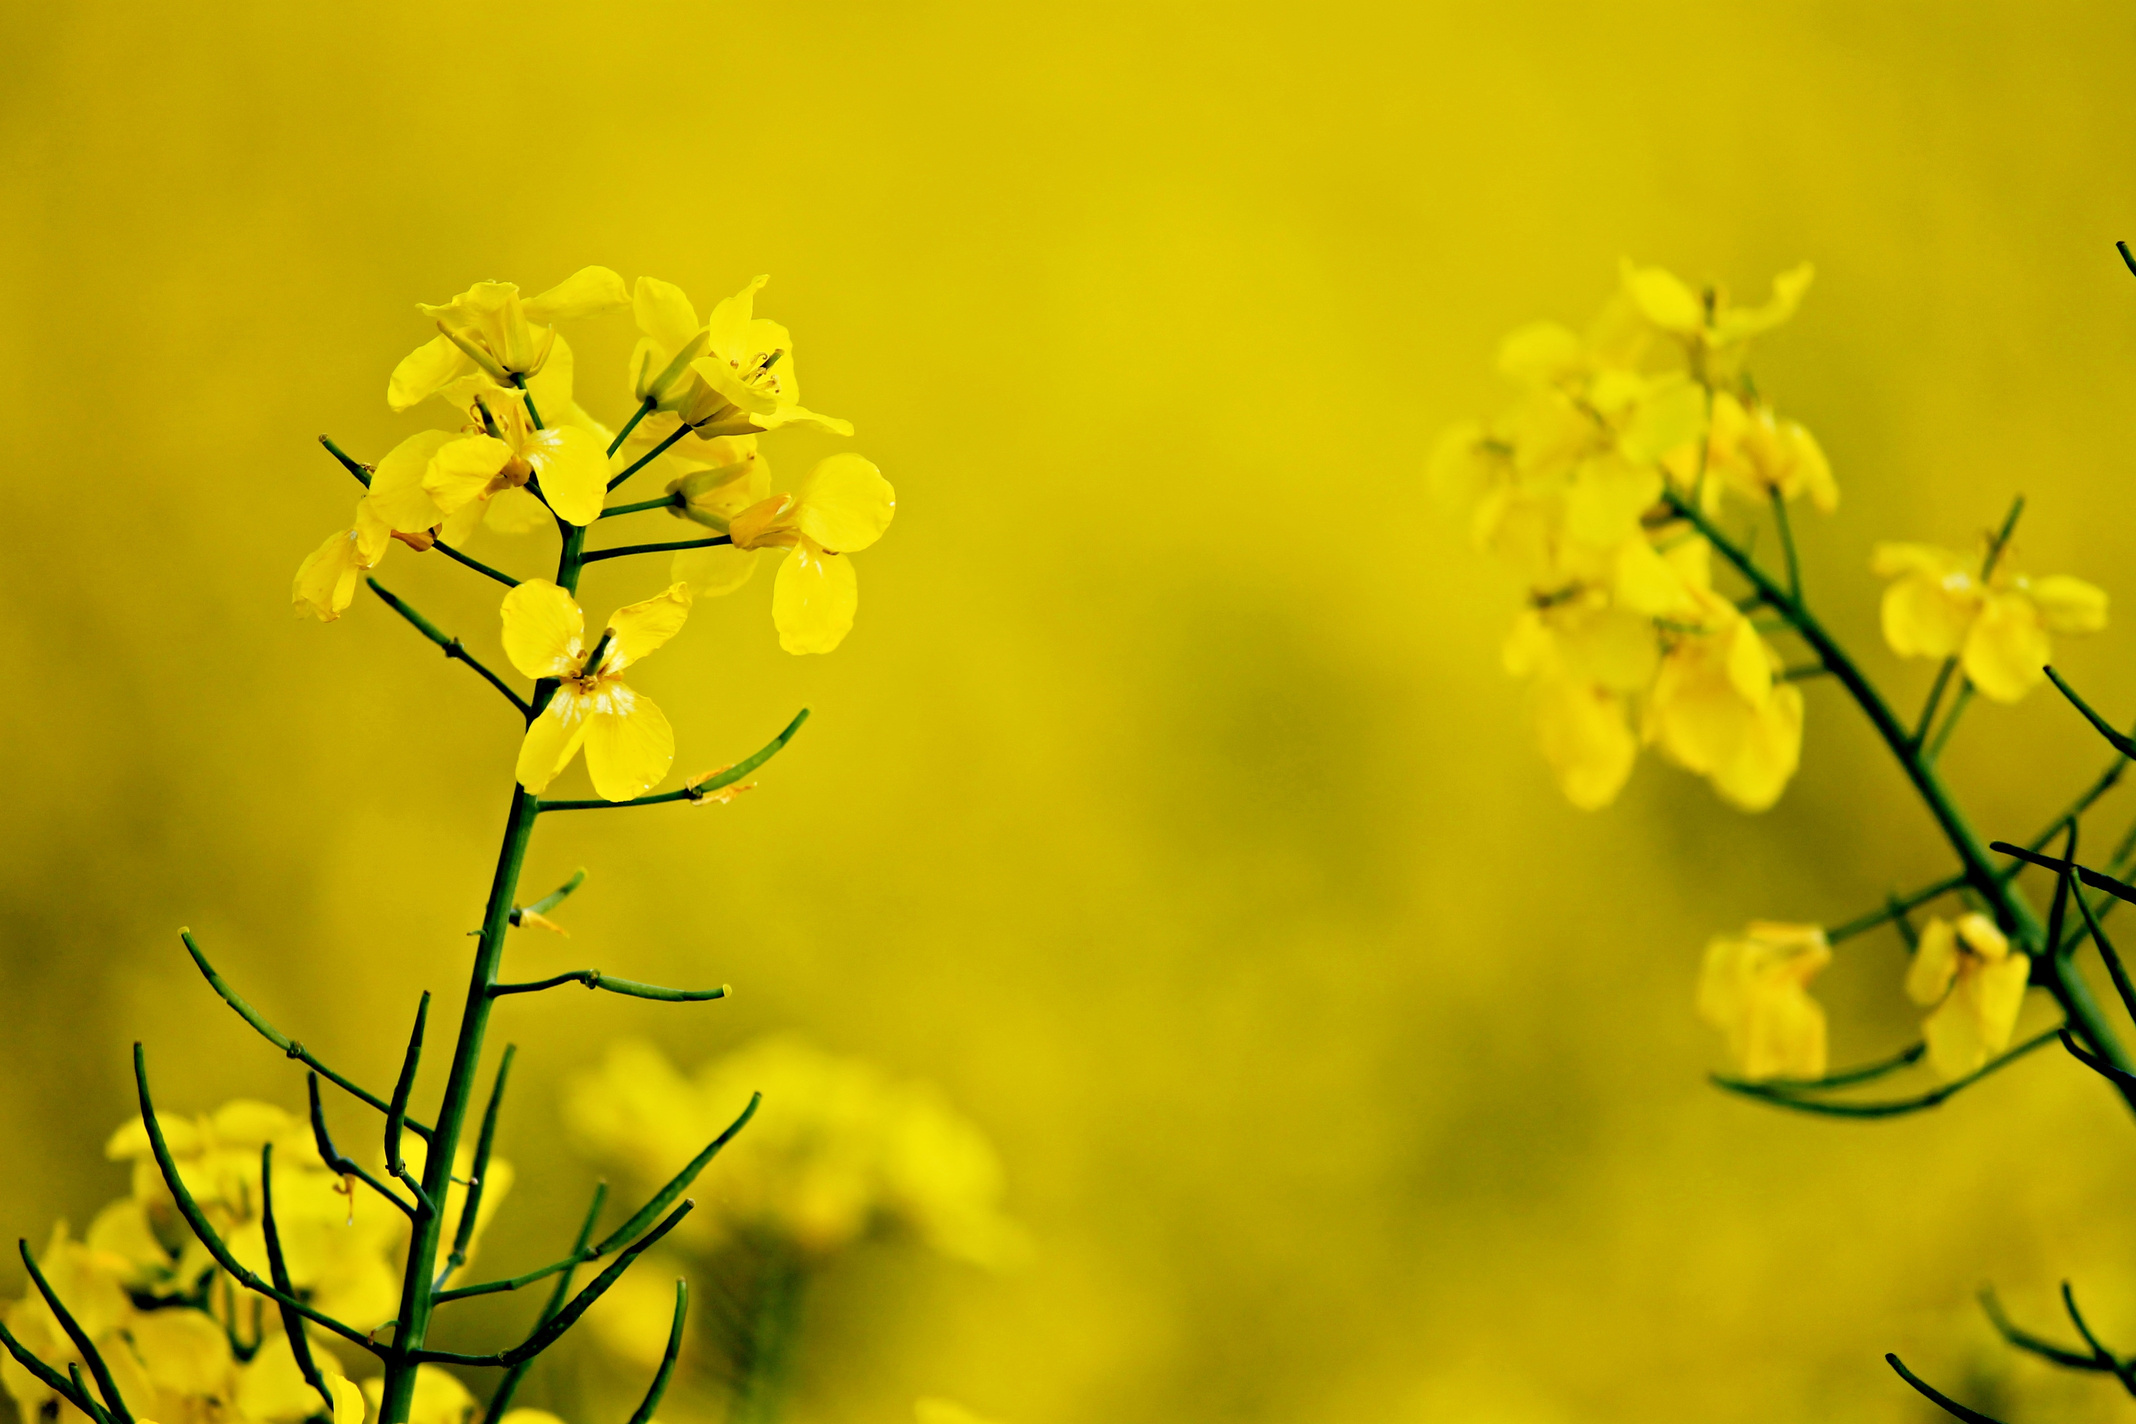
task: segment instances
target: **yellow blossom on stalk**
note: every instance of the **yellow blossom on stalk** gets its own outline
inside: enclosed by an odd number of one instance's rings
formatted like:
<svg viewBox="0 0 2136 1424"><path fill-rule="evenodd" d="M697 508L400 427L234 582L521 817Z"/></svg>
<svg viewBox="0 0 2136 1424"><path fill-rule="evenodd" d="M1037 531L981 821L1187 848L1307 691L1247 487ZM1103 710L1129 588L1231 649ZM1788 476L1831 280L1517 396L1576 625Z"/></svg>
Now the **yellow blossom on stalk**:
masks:
<svg viewBox="0 0 2136 1424"><path fill-rule="evenodd" d="M1801 689L1776 677L1782 661L1742 613L1721 596L1702 590L1700 615L1687 627L1671 634L1648 700L1647 737L1687 770L1706 776L1722 797L1746 811L1763 811L1776 801L1799 765L1803 720Z"/></svg>
<svg viewBox="0 0 2136 1424"><path fill-rule="evenodd" d="M1712 417L1707 436L1705 473L1745 499L1764 505L1776 493L1789 502L1806 495L1821 513L1832 513L1840 497L1826 456L1810 432L1797 421L1779 419L1763 400L1744 401L1728 391L1715 391L1712 398ZM1697 446L1695 442L1672 453L1666 464L1679 485L1688 489L1698 475Z"/></svg>
<svg viewBox="0 0 2136 1424"><path fill-rule="evenodd" d="M1002 1176L998 1159L982 1134L925 1085L895 1081L864 1062L836 1057L791 1038L772 1038L747 1046L685 1078L656 1048L632 1041L613 1046L601 1066L579 1078L567 1092L564 1117L575 1139L590 1154L651 1184L662 1181L730 1122L752 1092L762 1090L766 1105L719 1158L720 1190L670 1238L704 1247L736 1237L765 1236L817 1261L885 1227L906 1227L946 1255L985 1265L1006 1264L1021 1251L1021 1231L1001 1212Z"/></svg>
<svg viewBox="0 0 2136 1424"><path fill-rule="evenodd" d="M557 340L553 321L595 315L622 308L629 302L620 277L610 269L591 265L536 297L521 299L516 283L480 282L443 305L418 304L418 310L436 323L441 332L398 364L389 382L388 401L395 411L406 410L477 371L502 387L541 373Z"/></svg>
<svg viewBox="0 0 2136 1424"><path fill-rule="evenodd" d="M407 1424L471 1424L481 1406L461 1381L450 1372L436 1365L418 1365ZM374 1378L364 1381L363 1392L375 1419L383 1398L383 1379ZM504 1417L510 1419L531 1416L542 1419L554 1418L538 1411L513 1410Z"/></svg>
<svg viewBox="0 0 2136 1424"><path fill-rule="evenodd" d="M622 671L662 645L682 627L692 601L688 585L678 582L660 595L616 610L607 625L597 666L586 665L593 651L584 644L584 614L569 594L552 582L530 579L507 592L502 607L504 649L515 667L529 678L560 680L552 699L527 730L517 764L518 781L530 792L539 793L585 746L588 770L597 793L610 801L625 801L650 789L665 776L673 760L673 730L656 704L622 682Z"/></svg>
<svg viewBox="0 0 2136 1424"><path fill-rule="evenodd" d="M1639 745L1632 724L1632 699L1649 687L1658 663L1659 652L1651 620L1625 609L1613 607L1600 591L1590 590L1522 613L1507 638L1502 659L1509 674L1531 678L1532 709L1543 753L1567 799L1580 809L1597 809L1612 802L1630 775Z"/></svg>
<svg viewBox="0 0 2136 1424"><path fill-rule="evenodd" d="M1742 1076L1753 1081L1781 1077L1812 1079L1824 1076L1827 1063L1827 1034L1824 1010L1807 992L1807 985L1831 960L1831 950L1820 926L1753 921L1741 937L1717 937L1708 944L1697 992L1698 1015L1725 1034L1730 1053Z"/></svg>
<svg viewBox="0 0 2136 1424"><path fill-rule="evenodd" d="M1990 1056L2009 1046L2030 974L2031 960L2021 951L2014 950L2001 930L1982 913L1968 913L1951 922L1935 916L1921 930L1905 982L1906 995L1916 1004L1932 1010L1922 1024L1931 1067L1946 1080L1961 1077L1982 1067Z"/></svg>
<svg viewBox="0 0 2136 1424"><path fill-rule="evenodd" d="M1958 659L1970 683L1993 701L2015 702L2044 680L2043 667L2052 660L2051 633L2083 634L2106 627L2109 596L2094 585L2067 575L2032 579L2012 569L2007 558L1999 559L1986 579L1978 576L1977 563L1947 550L1921 544L1885 543L1874 549L1871 569L1892 581L1882 601L1882 627L1888 643L1899 656Z"/></svg>
<svg viewBox="0 0 2136 1424"><path fill-rule="evenodd" d="M1649 326L1681 341L1695 373L1708 382L1732 377L1747 341L1790 320L1814 277L1814 266L1806 261L1776 276L1769 299L1758 306L1736 306L1717 287L1698 291L1660 266L1641 267L1627 258L1620 265L1622 299Z"/></svg>
<svg viewBox="0 0 2136 1424"><path fill-rule="evenodd" d="M724 519L733 545L678 553L671 577L706 595L729 592L747 578L753 551L780 546L790 551L780 565L773 595L773 616L784 650L796 654L831 652L850 631L857 607L857 579L847 555L868 547L883 535L895 514L895 491L873 463L849 452L825 458L788 493L772 495L731 514L722 512L721 494L739 495L760 475L768 485L768 471L743 465L700 491L701 523Z"/></svg>
<svg viewBox="0 0 2136 1424"><path fill-rule="evenodd" d="M378 515L397 533L420 534L439 529L448 541L458 542L484 515L511 532L548 522L543 506L525 487L537 479L542 498L557 515L579 526L596 521L606 494L608 460L600 436L577 424L537 428L520 393L492 386L470 395L468 424L461 432L425 431L409 437L379 462L368 497Z"/></svg>
<svg viewBox="0 0 2136 1424"><path fill-rule="evenodd" d="M393 531L378 514L368 497L358 501L352 527L332 535L302 563L292 583L294 610L298 618L310 614L325 622L337 619L352 600L358 578L379 563L391 541Z"/></svg>
<svg viewBox="0 0 2136 1424"><path fill-rule="evenodd" d="M704 329L705 354L692 361L689 368L702 381L702 392L679 414L690 425L712 427L707 433L722 434L766 431L790 424L808 424L843 436L853 433L849 421L817 414L800 405L790 334L782 324L753 315L753 296L769 279L760 275L740 292L716 305Z"/></svg>

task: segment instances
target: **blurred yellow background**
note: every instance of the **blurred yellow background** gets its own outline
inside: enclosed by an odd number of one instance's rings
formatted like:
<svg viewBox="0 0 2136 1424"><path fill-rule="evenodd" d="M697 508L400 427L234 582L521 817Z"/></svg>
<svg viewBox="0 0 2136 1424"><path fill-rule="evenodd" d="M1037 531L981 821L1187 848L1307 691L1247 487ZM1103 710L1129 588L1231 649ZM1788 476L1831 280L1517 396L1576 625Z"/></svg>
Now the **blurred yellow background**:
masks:
<svg viewBox="0 0 2136 1424"><path fill-rule="evenodd" d="M8 813L0 823L0 1223L35 1240L123 1189L100 1144L131 1106L124 1045L149 1040L173 1111L252 1093L295 1107L302 1082L201 986L173 933L184 922L285 1029L370 1080L388 1080L418 987L456 999L510 784L514 725L488 692L368 600L328 629L289 618L288 577L356 493L313 436L373 459L420 422L387 413L386 374L428 332L412 308L493 276L540 290L587 262L682 283L700 307L768 270L759 309L794 328L811 405L849 418L902 497L897 526L860 561L860 624L831 658L778 652L765 579L714 605L639 680L678 725L681 772L735 760L807 704L810 727L737 806L556 818L536 839L529 893L589 866L566 940L518 943L518 965L737 985L732 1003L691 1009L564 993L506 1005L497 1031L523 1045L504 1138L522 1181L484 1252L500 1268L547 1259L590 1175L557 1144L562 1082L624 1032L646 1033L686 1067L775 1029L935 1082L999 1144L1032 1259L999 1277L890 1245L851 1257L817 1297L799 1417L830 1424L908 1420L915 1395L944 1394L1004 1422L1898 1420L1925 1416L1879 1360L1888 1347L1971 1399L2032 1418L2127 1418L2108 1387L2009 1362L1969 1302L1985 1279L2044 1326L2058 1279L2076 1277L2110 1339L2136 1344L2136 1130L2100 1085L2046 1055L1927 1116L1881 1127L1779 1117L1703 1086L1718 1047L1689 1011L1704 938L1754 916L1836 921L1944 865L1924 818L1834 687L1812 686L1803 773L1776 812L1748 819L1651 761L1615 809L1585 817L1558 799L1496 657L1517 594L1428 503L1420 467L1439 427L1498 405L1492 343L1521 320L1586 320L1627 254L1752 292L1800 257L1820 267L1802 316L1760 348L1760 385L1825 443L1846 503L1804 539L1816 603L1907 702L1927 677L1875 647L1874 539L1966 543L2022 489L2026 565L2095 578L2122 600L2123 625L2064 654L2106 707L2129 711L2136 287L2109 244L2136 231L2128 162L2136 14L2109 4L996 5L909 0L873 5L12 6L0 20L0 378L9 392L0 619L17 691L0 702ZM2098 759L2067 713L2042 699L1974 712L1949 764L1988 834L2026 834ZM1895 942L1866 937L1821 982L1842 1064L1907 1040ZM494 589L402 550L382 573L438 623L494 650ZM588 407L621 416L629 322L571 329ZM595 613L653 587L607 564L586 580Z"/></svg>

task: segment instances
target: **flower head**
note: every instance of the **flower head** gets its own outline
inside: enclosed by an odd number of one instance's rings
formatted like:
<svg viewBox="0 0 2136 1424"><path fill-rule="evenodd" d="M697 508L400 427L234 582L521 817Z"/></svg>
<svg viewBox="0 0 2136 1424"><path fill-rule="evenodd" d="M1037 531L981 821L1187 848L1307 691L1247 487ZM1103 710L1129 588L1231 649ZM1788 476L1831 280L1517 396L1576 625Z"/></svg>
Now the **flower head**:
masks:
<svg viewBox="0 0 2136 1424"><path fill-rule="evenodd" d="M1907 996L1930 1011L1923 1026L1930 1064L1941 1077L1953 1079L1975 1071L2010 1042L2030 974L2030 962L1984 914L1968 913L1951 922L1935 916L1921 930L1905 982Z"/></svg>
<svg viewBox="0 0 2136 1424"><path fill-rule="evenodd" d="M678 582L662 594L615 611L595 649L584 646L584 614L569 594L552 582L532 580L516 585L502 600L503 642L509 660L529 678L557 680L556 692L527 730L517 764L517 779L528 791L538 793L585 747L588 770L598 795L619 802L644 793L664 778L673 760L673 731L659 707L622 681L623 670L667 642L682 626L692 601L688 585Z"/></svg>
<svg viewBox="0 0 2136 1424"><path fill-rule="evenodd" d="M516 283L481 282L442 305L419 304L418 309L437 324L440 334L402 360L389 381L388 402L395 411L406 410L477 371L500 386L541 373L557 340L552 322L621 309L628 301L620 276L605 267L589 266L536 297L522 299Z"/></svg>
<svg viewBox="0 0 2136 1424"><path fill-rule="evenodd" d="M1681 342L1692 368L1709 381L1732 377L1748 340L1790 320L1814 277L1814 267L1807 261L1776 276L1769 300L1757 306L1735 305L1717 286L1698 291L1660 266L1640 267L1627 258L1620 265L1623 303L1646 325Z"/></svg>
<svg viewBox="0 0 2136 1424"><path fill-rule="evenodd" d="M748 490L759 476L768 484L768 471L737 466L699 491L704 523L724 519L732 545L677 554L672 577L703 594L729 592L747 578L754 551L776 547L790 551L781 563L773 596L773 615L783 648L790 653L826 653L836 648L850 630L857 606L857 580L847 555L874 544L887 529L895 513L895 491L874 464L850 452L823 459L791 492L770 495L730 514L732 496Z"/></svg>
<svg viewBox="0 0 2136 1424"><path fill-rule="evenodd" d="M1831 952L1821 926L1753 921L1741 937L1717 937L1708 944L1697 993L1698 1015L1726 1035L1730 1053L1743 1076L1756 1081L1775 1077L1816 1078L1824 1075L1827 1061L1826 1022L1823 1010L1807 993L1807 983L1830 962Z"/></svg>
<svg viewBox="0 0 2136 1424"><path fill-rule="evenodd" d="M787 424L809 424L842 436L853 433L849 422L810 411L800 405L790 334L780 323L753 316L753 296L769 279L760 275L740 292L715 306L704 330L705 354L690 362L690 369L699 379L701 392L682 413L685 424L714 427L708 433L723 434L771 430ZM677 322L672 334L681 333Z"/></svg>
<svg viewBox="0 0 2136 1424"><path fill-rule="evenodd" d="M483 519L510 532L520 532L548 521L543 505L571 523L585 525L597 520L606 491L607 461L604 443L596 433L580 425L538 426L522 392L485 385L469 391L468 422L460 432L428 430L409 437L379 462L368 499L381 519L396 533L419 534L439 529L448 540L457 541ZM529 486L540 489L538 501Z"/></svg>
<svg viewBox="0 0 2136 1424"><path fill-rule="evenodd" d="M1700 618L1672 633L1648 701L1647 737L1686 769L1706 776L1723 798L1747 811L1767 810L1778 798L1799 765L1803 723L1801 688L1779 679L1780 657L1732 603L1709 592L1703 594Z"/></svg>
<svg viewBox="0 0 2136 1424"><path fill-rule="evenodd" d="M298 618L309 614L323 621L334 621L350 605L358 577L377 565L391 542L393 531L379 515L368 496L357 503L352 528L333 534L302 562L293 581L293 604Z"/></svg>
<svg viewBox="0 0 2136 1424"><path fill-rule="evenodd" d="M2008 558L1998 558L1986 578L1979 575L1975 562L1947 550L1921 544L1885 543L1876 547L1871 566L1878 575L1893 580L1882 599L1882 626L1888 643L1899 656L1959 659L1966 676L1981 693L1998 702L2016 702L2044 679L2043 667L2052 660L2051 633L2082 634L2105 628L2109 597L2090 583L2066 575L2032 579L2012 569Z"/></svg>

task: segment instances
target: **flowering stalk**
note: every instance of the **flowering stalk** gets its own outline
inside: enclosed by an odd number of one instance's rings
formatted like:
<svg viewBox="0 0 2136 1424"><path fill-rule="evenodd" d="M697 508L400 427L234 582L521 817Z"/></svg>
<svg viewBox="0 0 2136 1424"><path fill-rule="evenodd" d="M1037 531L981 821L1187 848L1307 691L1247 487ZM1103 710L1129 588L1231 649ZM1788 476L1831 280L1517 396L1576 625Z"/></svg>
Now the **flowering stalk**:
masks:
<svg viewBox="0 0 2136 1424"><path fill-rule="evenodd" d="M460 429L421 431L370 465L321 440L364 489L353 524L306 558L292 587L296 612L331 622L349 606L359 579L425 638L479 675L520 716L520 752L442 1093L429 1123L412 1112L431 1000L424 992L391 1095L364 1088L275 1027L216 971L188 931L182 941L213 990L272 1045L308 1068L309 1141L274 1108L166 1128L152 1097L145 1050L135 1045L141 1139L114 1138L115 1153L152 1157L173 1208L206 1252L205 1263L160 1243L140 1202L119 1203L118 1240L141 1256L140 1309L179 1304L220 1317L215 1343L262 1376L252 1394L303 1392L264 1418L364 1424L365 1395L310 1338L315 1328L378 1358L383 1375L370 1386L378 1424L407 1424L422 1391L465 1392L438 1364L503 1369L486 1417L500 1420L528 1367L694 1209L683 1193L754 1114L757 1096L620 1226L595 1240L602 1192L568 1256L522 1277L458 1286L486 1206L493 1209L511 1174L492 1154L514 1048L506 1046L470 1153L466 1146L492 1013L499 999L572 984L658 1002L723 999L728 988L669 988L587 969L516 984L501 977L510 929L555 925L547 916L585 874L525 907L517 899L526 855L543 812L727 800L800 729L806 710L749 759L656 793L671 769L675 737L665 715L622 674L680 631L695 595L730 592L748 566L685 564L734 541L725 534L588 550L585 530L604 517L661 508L702 525L747 512L752 548L775 543L807 553L799 573L783 568L773 602L782 640L797 651L829 651L851 627L855 583L846 554L880 537L895 505L888 483L858 455L837 456L778 496L754 450L755 435L800 420L850 431L797 405L785 329L750 315L751 288L718 307L704 331L684 338L622 432L612 438L575 403L568 350L554 323L630 304L615 273L589 267L551 291L523 300L513 285L483 282L444 306L422 308L440 334L401 363L388 385L389 404L404 410L438 396L461 413ZM0 1321L0 1341L29 1379L26 1413L54 1395L100 1424L195 1410L163 1393L150 1357L171 1334L84 1325L23 1243L22 1255L55 1329L41 1332L49 1350L75 1356L61 1373ZM278 1171L318 1218L322 1187L347 1198L347 1229L356 1230L359 1186L406 1222L392 1312L349 1320L323 1307L317 1275L294 1275L277 1220ZM502 604L504 654L533 687L524 693L370 574L394 543L435 550L508 590ZM443 1352L428 1344L439 1307L555 1276L554 1294L520 1342L486 1353ZM589 563L674 554L666 591L620 608L590 640L575 593ZM516 578L454 549L480 525L511 534L553 526L560 539L553 580ZM321 1078L384 1116L376 1173L334 1145L321 1098ZM258 1193L240 1180L235 1199L202 1160L225 1137L257 1145ZM674 1372L687 1318L688 1291L678 1283L667 1349L633 1421L649 1420ZM675 474L667 498L604 509L608 489L663 460ZM247 1203L258 1203L270 1271L262 1278L229 1247ZM668 332L689 306L672 287L640 279L640 320ZM582 750L597 799L543 795ZM259 1363L264 1303L277 1307L287 1353ZM256 1296L251 1339L239 1330L236 1286ZM575 1269L606 1258L602 1271L574 1293ZM721 457L716 468L687 454L686 440ZM654 447L640 454L625 445L635 431Z"/></svg>

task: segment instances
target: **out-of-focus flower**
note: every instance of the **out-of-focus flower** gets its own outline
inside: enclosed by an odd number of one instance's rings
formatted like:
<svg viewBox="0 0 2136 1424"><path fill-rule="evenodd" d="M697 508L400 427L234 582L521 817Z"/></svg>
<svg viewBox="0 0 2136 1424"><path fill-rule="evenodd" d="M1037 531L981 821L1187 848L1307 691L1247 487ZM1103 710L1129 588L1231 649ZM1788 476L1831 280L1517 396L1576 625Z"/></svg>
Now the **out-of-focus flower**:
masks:
<svg viewBox="0 0 2136 1424"><path fill-rule="evenodd" d="M1747 341L1790 320L1814 277L1814 267L1807 261L1776 276L1769 300L1757 306L1738 306L1716 287L1699 291L1659 266L1641 267L1627 258L1621 264L1621 287L1624 298L1635 313L1655 329L1681 341L1695 370L1710 382L1730 377Z"/></svg>
<svg viewBox="0 0 2136 1424"><path fill-rule="evenodd" d="M673 730L656 704L621 681L624 670L669 640L683 626L692 600L687 584L677 583L660 595L616 610L606 626L605 645L597 666L586 666L592 651L584 645L584 616L576 601L558 585L544 580L527 580L507 592L502 605L504 651L515 667L530 679L558 679L560 683L546 708L528 727L517 763L518 781L530 792L541 792L584 746L588 770L597 793L609 801L625 801L657 785L671 766L674 748Z"/></svg>
<svg viewBox="0 0 2136 1424"><path fill-rule="evenodd" d="M704 595L729 592L747 579L754 551L781 546L789 551L781 563L773 593L773 616L783 648L791 654L826 653L835 649L850 630L857 608L857 579L847 556L879 540L895 513L894 489L871 462L850 452L825 458L791 492L771 495L730 514L732 502L760 476L768 482L768 472L745 464L699 490L700 523L723 519L733 547L686 551L677 555L672 576Z"/></svg>
<svg viewBox="0 0 2136 1424"><path fill-rule="evenodd" d="M1799 765L1803 725L1803 701L1800 688L1777 677L1782 660L1745 617L1723 598L1707 592L1699 619L1672 632L1647 702L1647 736L1682 767L1707 777L1723 798L1747 811L1763 811L1776 801Z"/></svg>
<svg viewBox="0 0 2136 1424"><path fill-rule="evenodd" d="M622 309L629 301L620 277L610 269L591 265L536 297L521 299L516 283L481 282L442 305L418 304L418 309L437 324L441 333L402 360L389 381L388 402L395 411L406 410L476 371L502 387L541 373L557 340L552 322Z"/></svg>
<svg viewBox="0 0 2136 1424"><path fill-rule="evenodd" d="M470 1424L480 1410L480 1404L457 1377L439 1366L424 1364L418 1366L410 1404L408 1424ZM383 1402L383 1378L375 1377L363 1382L363 1392L370 1405L372 1417L377 1417ZM554 1418L537 1411L513 1411L504 1417L510 1419L520 1415L534 1415L538 1420Z"/></svg>
<svg viewBox="0 0 2136 1424"><path fill-rule="evenodd" d="M809 1260L819 1260L885 1228L907 1228L946 1255L985 1265L1006 1264L1021 1248L1021 1233L1001 1211L1002 1177L998 1159L982 1134L925 1085L895 1081L865 1062L832 1056L792 1038L771 1038L746 1047L686 1078L657 1050L636 1041L617 1044L600 1067L578 1079L566 1093L565 1117L574 1137L587 1153L650 1184L662 1181L730 1122L755 1090L763 1091L763 1107L716 1162L718 1188L676 1234L703 1247L738 1238L773 1240Z"/></svg>
<svg viewBox="0 0 2136 1424"><path fill-rule="evenodd" d="M1714 938L1708 945L1698 986L1698 1015L1725 1034L1730 1054L1744 1078L1758 1080L1781 1077L1810 1079L1825 1075L1827 1060L1826 1021L1823 1009L1807 992L1808 982L1828 964L1832 956L1821 926L1753 921L1742 936Z"/></svg>
<svg viewBox="0 0 2136 1424"><path fill-rule="evenodd" d="M2030 975L2030 962L1984 914L1968 913L1951 922L1935 916L1920 931L1904 986L1914 1003L1931 1010L1922 1025L1930 1064L1939 1075L1950 1080L1975 1071L2009 1044Z"/></svg>
<svg viewBox="0 0 2136 1424"><path fill-rule="evenodd" d="M102 1358L129 1410L138 1418L189 1424L288 1424L321 1413L325 1404L302 1376L285 1335L273 1323L242 1362L232 1347L232 1328L242 1331L257 1322L234 1325L189 1304L142 1310L127 1292L135 1265L117 1252L70 1240L62 1223L39 1258L40 1267ZM88 1364L33 1285L23 1298L0 1308L17 1340L55 1369ZM10 1357L0 1361L0 1379L25 1419L84 1418ZM311 1354L333 1398L334 1424L363 1424L363 1398L323 1341L311 1340Z"/></svg>
<svg viewBox="0 0 2136 1424"><path fill-rule="evenodd" d="M1767 503L1775 492L1789 502L1805 495L1821 513L1832 513L1840 497L1827 457L1812 435L1800 422L1779 419L1769 405L1760 400L1744 401L1726 390L1713 393L1712 417L1707 439L1705 472L1733 492L1754 503ZM1667 462L1672 476L1687 489L1697 476L1697 446L1695 442L1672 453Z"/></svg>
<svg viewBox="0 0 2136 1424"><path fill-rule="evenodd" d="M1888 643L1898 655L1941 659L1958 656L1965 675L1980 692L1997 702L2015 702L2044 680L2043 667L2052 660L2051 635L2099 632L2107 623L2108 595L2094 585L2067 575L2032 579L2012 569L2007 558L1999 559L1990 577L1980 578L1976 562L1947 550L1921 544L1887 543L1878 545L1872 556L1872 571L1892 581L1882 601L1882 627Z"/></svg>
<svg viewBox="0 0 2136 1424"><path fill-rule="evenodd" d="M378 564L391 542L392 531L367 497L358 501L352 527L334 534L302 562L293 581L292 593L295 613L299 618L309 614L323 621L334 621L350 605L358 577Z"/></svg>

